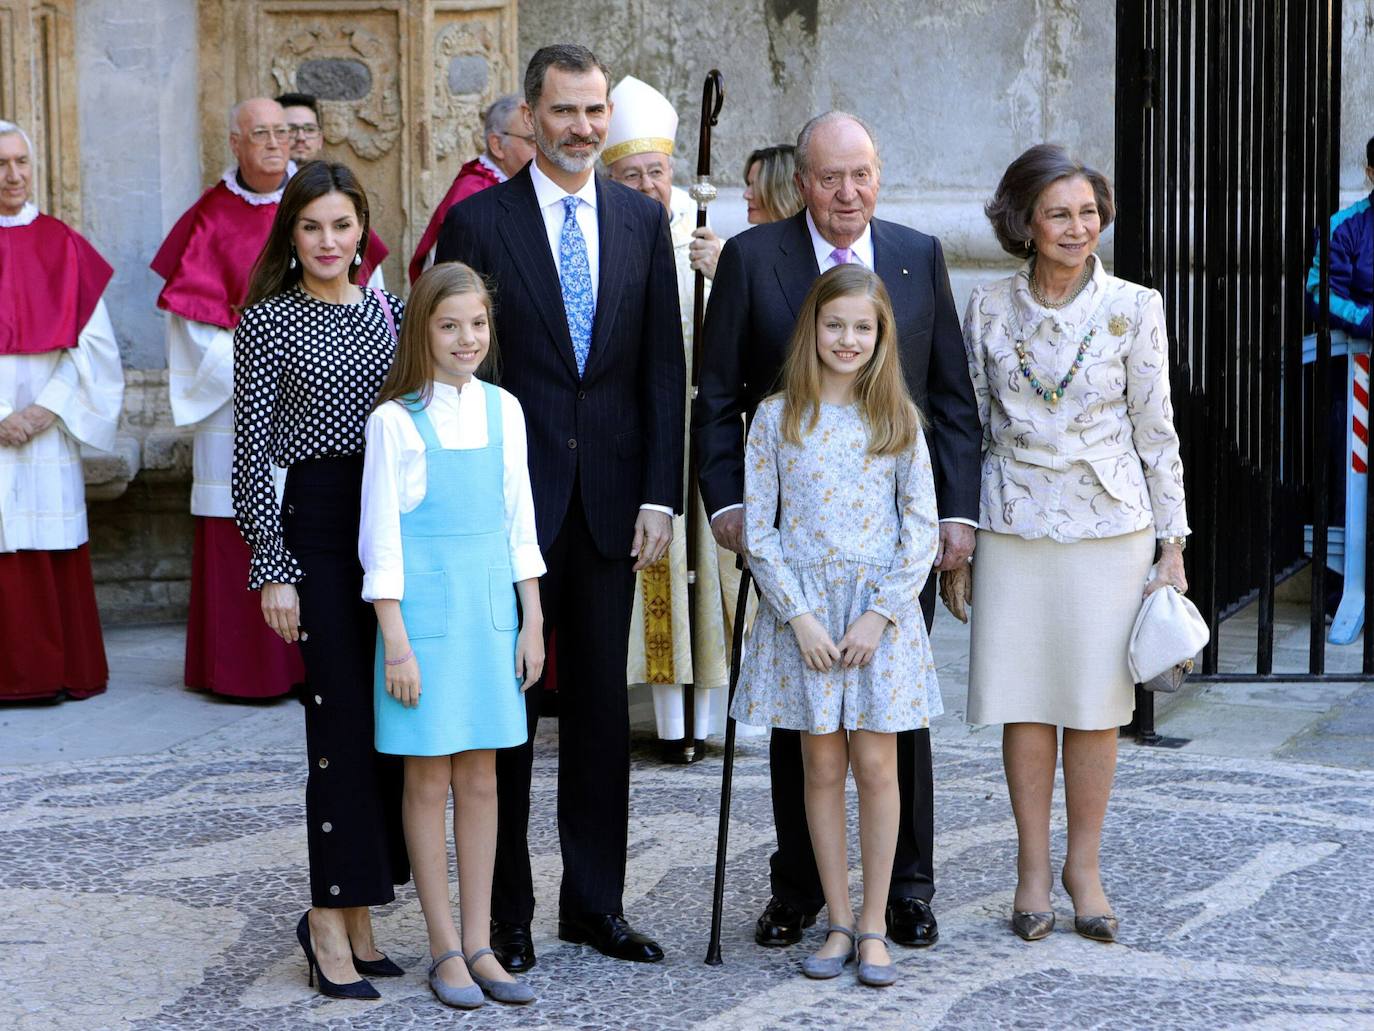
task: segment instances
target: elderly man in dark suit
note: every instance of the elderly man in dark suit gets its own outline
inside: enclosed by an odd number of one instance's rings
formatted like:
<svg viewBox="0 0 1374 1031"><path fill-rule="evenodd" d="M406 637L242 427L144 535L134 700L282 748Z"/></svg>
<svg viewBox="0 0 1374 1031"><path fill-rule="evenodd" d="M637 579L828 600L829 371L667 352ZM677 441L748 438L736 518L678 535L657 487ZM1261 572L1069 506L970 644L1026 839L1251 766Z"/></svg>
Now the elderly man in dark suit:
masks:
<svg viewBox="0 0 1374 1031"><path fill-rule="evenodd" d="M537 145L536 159L516 175L457 204L446 216L438 241L436 261L463 260L488 277L495 294L495 338L502 350L503 384L520 400L528 420L529 462L539 540L548 568L541 588L548 625L558 627L557 674L560 697L558 821L563 863L558 935L565 940L590 944L614 958L652 963L664 955L656 943L628 927L621 910L626 860L629 776L629 721L625 672L635 571L661 558L670 543L672 514L681 509L685 372L673 251L665 209L650 197L593 176L611 113L607 70L587 48L563 43L538 50L526 70L522 116ZM498 755L499 826L493 901L493 950L513 974L536 961L529 931L534 901L527 837L533 746L540 691L527 692L530 742Z"/></svg>
<svg viewBox="0 0 1374 1031"><path fill-rule="evenodd" d="M719 544L742 553L743 442L741 413L751 416L759 401L774 390L801 304L817 275L839 263L858 261L881 276L893 300L903 372L910 391L928 421L941 521L941 549L936 568L950 569L969 560L978 513L981 430L941 246L934 237L873 217L881 171L872 131L856 116L831 111L808 122L798 138L797 181L807 207L793 218L752 228L727 243L721 256L704 325L704 360L693 418L701 494ZM823 902L805 815L799 734L773 729L770 753L773 804L778 847L771 860L772 898L757 924L756 939L763 946L796 944ZM887 915L890 938L907 945L929 946L939 937L933 911L933 796L929 730L898 734L902 812ZM934 572L921 598L928 626L934 617Z"/></svg>

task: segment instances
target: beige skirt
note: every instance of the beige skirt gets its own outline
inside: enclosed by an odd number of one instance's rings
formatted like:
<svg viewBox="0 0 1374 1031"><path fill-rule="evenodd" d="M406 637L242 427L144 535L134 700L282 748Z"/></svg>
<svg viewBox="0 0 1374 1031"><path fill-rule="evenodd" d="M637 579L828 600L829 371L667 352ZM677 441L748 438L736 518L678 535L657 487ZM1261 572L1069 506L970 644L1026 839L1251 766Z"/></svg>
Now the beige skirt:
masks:
<svg viewBox="0 0 1374 1031"><path fill-rule="evenodd" d="M1029 540L1013 535L978 530L975 553L967 720L974 724L1034 722L1085 730L1107 729L1128 723L1134 710L1134 684L1127 665L1128 643L1156 545L1151 529L1124 535L1065 544L1045 538Z"/></svg>

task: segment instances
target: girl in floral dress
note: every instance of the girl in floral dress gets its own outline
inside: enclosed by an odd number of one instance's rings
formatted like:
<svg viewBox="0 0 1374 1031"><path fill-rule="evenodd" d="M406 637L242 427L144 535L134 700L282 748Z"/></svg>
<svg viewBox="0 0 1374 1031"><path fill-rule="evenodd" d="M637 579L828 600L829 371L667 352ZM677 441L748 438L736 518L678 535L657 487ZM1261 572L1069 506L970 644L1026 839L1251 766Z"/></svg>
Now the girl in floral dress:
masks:
<svg viewBox="0 0 1374 1031"><path fill-rule="evenodd" d="M931 463L919 415L903 383L890 299L880 279L862 266L845 263L819 277L803 304L782 376L783 390L761 403L747 438L745 489L746 553L764 600L750 638L732 713L742 723L800 730L803 750L807 817L830 922L824 946L802 964L807 977L833 977L857 957L861 982L890 985L896 974L885 935L885 910L899 820L896 732L926 727L943 709L918 597L937 553L938 521ZM864 901L856 926L849 898L845 798L846 774L852 763L859 795Z"/></svg>

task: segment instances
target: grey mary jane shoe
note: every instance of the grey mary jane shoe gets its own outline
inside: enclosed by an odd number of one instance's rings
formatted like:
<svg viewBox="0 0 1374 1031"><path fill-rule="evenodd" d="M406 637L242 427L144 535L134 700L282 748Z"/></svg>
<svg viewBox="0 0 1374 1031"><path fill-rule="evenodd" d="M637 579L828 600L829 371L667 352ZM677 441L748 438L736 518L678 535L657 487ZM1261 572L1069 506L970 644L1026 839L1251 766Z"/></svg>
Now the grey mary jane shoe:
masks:
<svg viewBox="0 0 1374 1031"><path fill-rule="evenodd" d="M852 929L837 925L832 925L826 928L826 941L831 933L838 933L847 937L851 943L849 951L841 955L830 957L808 956L802 961L801 968L804 975L814 979L831 979L837 977L842 971L844 966L855 958L855 935Z"/></svg>
<svg viewBox="0 0 1374 1031"><path fill-rule="evenodd" d="M440 1001L449 1006L464 1009L476 1009L486 1004L482 989L477 983L461 987L449 985L438 977L437 970L446 960L455 957L466 960L460 950L450 950L435 958L428 969L428 982L433 992Z"/></svg>
<svg viewBox="0 0 1374 1031"><path fill-rule="evenodd" d="M481 948L466 959L470 975L483 992L497 1002L513 1004L528 1004L537 1000L534 991L524 982L517 980L511 982L492 980L484 977L475 970L474 963L484 955L494 955L491 948Z"/></svg>
<svg viewBox="0 0 1374 1031"><path fill-rule="evenodd" d="M894 984L897 978L897 971L895 963L883 964L866 963L860 959L858 965L858 980L863 984L876 987L885 987ZM892 947L885 935L877 933L864 933L857 936L855 943L856 953L859 944L866 940L881 940L890 951Z"/></svg>

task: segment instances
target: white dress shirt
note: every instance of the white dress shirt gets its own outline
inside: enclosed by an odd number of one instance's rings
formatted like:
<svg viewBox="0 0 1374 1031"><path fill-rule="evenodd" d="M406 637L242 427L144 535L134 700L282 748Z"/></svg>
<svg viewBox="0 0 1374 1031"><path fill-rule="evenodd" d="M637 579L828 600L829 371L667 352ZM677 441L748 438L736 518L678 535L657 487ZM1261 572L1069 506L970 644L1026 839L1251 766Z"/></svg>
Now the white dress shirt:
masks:
<svg viewBox="0 0 1374 1031"><path fill-rule="evenodd" d="M809 210L806 211L806 221L817 263L819 273L823 273L840 263L832 259L832 252L836 249L835 245L823 237L815 223ZM851 262L857 263L870 270L875 269L873 244L871 224L866 224L862 233L850 246Z"/></svg>
<svg viewBox="0 0 1374 1031"><path fill-rule="evenodd" d="M364 570L362 598L369 603L379 598L401 600L404 595L404 566L399 516L416 508L426 496L427 466L424 442L407 408L392 400L374 411L367 421L359 545L360 560ZM527 461L526 427L520 403L505 390L500 390L504 464L503 491L513 582L540 577L547 570L539 548ZM475 449L488 445L486 392L474 378L461 389L436 382L427 412L441 446L451 449Z"/></svg>
<svg viewBox="0 0 1374 1031"><path fill-rule="evenodd" d="M543 217L554 264L561 277L560 242L566 215L562 200L568 196L576 196L580 202L576 210L577 222L585 241L594 305L599 295L599 234L595 174L590 175L582 187L573 194L568 193L541 171L537 159L529 163L531 178L539 208ZM645 503L640 506L641 510L657 511L672 517L674 513L671 507Z"/></svg>
<svg viewBox="0 0 1374 1031"><path fill-rule="evenodd" d="M530 174L538 205L544 220L547 236L556 268L561 276L560 241L565 220L564 198L571 195L580 200L575 215L585 242L594 302L598 298L599 284L599 240L595 175L589 175L583 186L573 194L569 194L541 171L537 160L530 162Z"/></svg>

